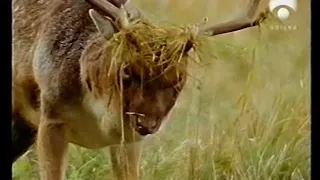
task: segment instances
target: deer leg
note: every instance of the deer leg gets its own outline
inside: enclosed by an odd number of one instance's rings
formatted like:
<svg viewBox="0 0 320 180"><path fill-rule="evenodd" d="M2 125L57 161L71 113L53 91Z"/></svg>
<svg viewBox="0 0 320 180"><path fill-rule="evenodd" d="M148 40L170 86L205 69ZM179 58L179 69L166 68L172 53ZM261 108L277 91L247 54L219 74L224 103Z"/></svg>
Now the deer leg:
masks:
<svg viewBox="0 0 320 180"><path fill-rule="evenodd" d="M67 151L67 147L68 143L66 139L66 130L65 123L56 121L56 119L51 119L43 115L40 123L37 144L37 148L39 163L40 172L40 176L42 180L63 180L66 164L65 158Z"/></svg>
<svg viewBox="0 0 320 180"><path fill-rule="evenodd" d="M139 164L141 149L141 142L136 142L134 143L121 145L111 146L110 149L112 168L115 175L118 180L135 180L139 179Z"/></svg>
<svg viewBox="0 0 320 180"><path fill-rule="evenodd" d="M28 125L25 120L21 117L17 115L13 114L12 117L12 164L21 156L26 152L27 152L31 145L34 144L37 131Z"/></svg>
<svg viewBox="0 0 320 180"><path fill-rule="evenodd" d="M67 131L66 122L59 118L59 113L57 113L57 104L53 104L52 97L47 95L41 94L41 114L39 128L38 130L37 147L41 180L60 180L64 179L64 176L67 162L66 161L67 147L68 149Z"/></svg>

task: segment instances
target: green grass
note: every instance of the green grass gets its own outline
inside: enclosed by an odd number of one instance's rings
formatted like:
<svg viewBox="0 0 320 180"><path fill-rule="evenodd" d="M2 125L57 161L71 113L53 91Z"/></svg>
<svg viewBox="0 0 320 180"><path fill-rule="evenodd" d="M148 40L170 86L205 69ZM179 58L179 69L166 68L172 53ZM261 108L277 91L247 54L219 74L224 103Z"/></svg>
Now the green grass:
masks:
<svg viewBox="0 0 320 180"><path fill-rule="evenodd" d="M300 3L300 15L294 22L298 29L290 32L272 31L268 27L275 22L267 22L259 32L258 27L231 34L209 38L204 49L204 60L200 65L192 64L188 83L180 97L171 119L158 134L147 138L142 155L141 168L142 180L306 180L310 179L310 145L310 118L310 26L309 5ZM89 150L71 145L70 148L67 180L103 180L112 178L112 173L108 149L96 150ZM195 9L202 8L207 1L203 0L197 6L193 5L172 11L170 7L164 7L162 12L156 11L160 7L155 3L147 4L149 0L136 0L135 2L148 15L156 20L163 19L177 24L184 23L194 23L200 20L202 16L207 15L217 23L232 17L232 10L236 10L242 4L227 6L231 1L217 1L222 8L215 7L198 13ZM39 180L35 155L32 149L13 166L13 180ZM178 15L185 12L189 8L193 13L186 14L188 18ZM177 5L183 4L183 0L175 0Z"/></svg>

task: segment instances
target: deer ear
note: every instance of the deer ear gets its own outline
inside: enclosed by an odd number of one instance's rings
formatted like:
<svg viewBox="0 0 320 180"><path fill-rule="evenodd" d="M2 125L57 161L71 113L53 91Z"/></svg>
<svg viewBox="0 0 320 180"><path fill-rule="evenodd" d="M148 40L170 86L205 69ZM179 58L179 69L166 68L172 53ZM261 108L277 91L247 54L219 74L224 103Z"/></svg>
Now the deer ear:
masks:
<svg viewBox="0 0 320 180"><path fill-rule="evenodd" d="M109 39L114 35L112 34L116 33L116 29L114 25L113 24L111 19L107 18L104 17L94 10L92 9L90 9L89 12L89 14L95 25L99 32L105 36L107 38L105 39Z"/></svg>

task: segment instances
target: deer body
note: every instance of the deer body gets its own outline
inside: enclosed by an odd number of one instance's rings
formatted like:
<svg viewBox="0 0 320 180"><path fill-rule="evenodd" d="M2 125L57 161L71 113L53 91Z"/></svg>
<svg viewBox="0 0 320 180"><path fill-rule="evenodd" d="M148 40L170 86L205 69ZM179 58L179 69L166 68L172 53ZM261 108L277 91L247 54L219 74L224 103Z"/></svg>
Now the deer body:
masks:
<svg viewBox="0 0 320 180"><path fill-rule="evenodd" d="M121 111L117 94L109 97L110 103L105 97L109 93L98 96L91 92L91 88L97 84L89 79L88 71L98 75L101 71L99 56L109 62L111 58L111 52L104 53L103 45L108 43L105 36L114 34L114 28L106 18L101 23L102 16L95 14L90 17L88 11L93 6L83 0L50 1L32 0L17 0L13 2L14 15L13 34L13 55L12 130L13 162L26 151L36 141L39 161L40 175L42 180L59 180L63 179L66 166L66 156L69 142L88 148L99 148L112 145L110 149L112 166L117 178L122 180L127 179L137 179L139 172L140 142L145 135L156 132L159 128L161 123L173 106L180 90L175 87L169 87L162 89L148 89L132 82L124 93L125 112L138 112L147 116L141 121L135 116L125 115L126 121L123 125L120 117ZM138 119L139 123L135 124L138 120L132 121L128 119ZM98 24L93 23L98 20ZM118 145L123 142L123 146Z"/></svg>
<svg viewBox="0 0 320 180"><path fill-rule="evenodd" d="M100 99L95 97L83 87L80 76L80 60L81 54L91 37L96 36L98 32L88 13L90 5L84 1L72 0L62 1L18 0L13 3L14 14L13 39L13 126L13 138L19 139L13 145L15 153L13 159L13 163L35 140L38 133L37 144L41 171L45 171L41 175L42 179L63 179L65 164L64 160L68 141L89 148L98 148L121 143L121 132L120 119L116 117L117 111L108 110L105 105ZM137 176L137 172L139 152L132 151L138 147L129 147L127 156L130 160L130 173L133 178ZM125 178L121 170L128 169L120 164L118 157L118 148L111 148L113 166L117 176L121 179ZM136 133L129 132L125 143L141 140L141 137ZM22 147L22 142L29 142ZM42 124L43 131L38 127ZM27 131L20 131L19 127Z"/></svg>

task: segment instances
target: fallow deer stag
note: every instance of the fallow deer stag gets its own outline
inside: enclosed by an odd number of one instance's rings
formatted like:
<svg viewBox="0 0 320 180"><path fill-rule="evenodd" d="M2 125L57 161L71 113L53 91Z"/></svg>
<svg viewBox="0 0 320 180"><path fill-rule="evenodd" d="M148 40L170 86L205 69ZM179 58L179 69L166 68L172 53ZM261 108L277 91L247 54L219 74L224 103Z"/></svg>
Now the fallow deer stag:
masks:
<svg viewBox="0 0 320 180"><path fill-rule="evenodd" d="M156 133L165 119L166 119L186 81L186 71L179 71L181 78L162 86L157 85L157 80L150 84L143 84L133 78L127 77L121 82L125 88L122 95L124 104L119 103L120 94L114 93L106 104L104 96L111 92L106 89L116 85L108 82L101 70L101 60L110 61L112 56L106 45L112 36L132 20L142 18L141 12L126 0L13 0L13 50L12 111L12 145L13 151L12 164L33 145L36 141L41 180L63 180L67 163L66 158L68 143L73 143L88 148L98 148L110 146L111 159L113 171L119 180L139 178L139 160L141 149L141 142L146 135ZM246 14L242 17L236 20L212 26L200 27L198 33L210 36L231 32L258 25L261 17L253 17L261 0L252 0ZM102 87L103 93L97 96L90 90L95 87ZM119 116L123 116L125 122L122 127ZM188 58L186 52L184 58ZM120 151L123 147L124 151Z"/></svg>

